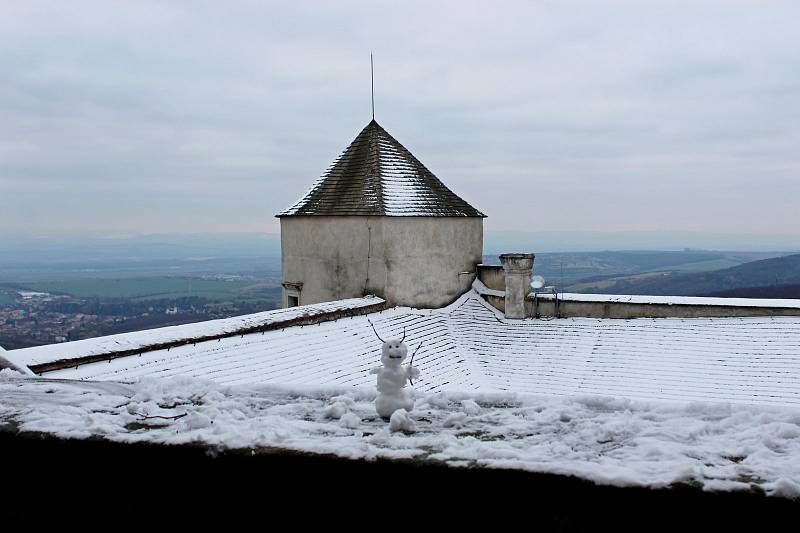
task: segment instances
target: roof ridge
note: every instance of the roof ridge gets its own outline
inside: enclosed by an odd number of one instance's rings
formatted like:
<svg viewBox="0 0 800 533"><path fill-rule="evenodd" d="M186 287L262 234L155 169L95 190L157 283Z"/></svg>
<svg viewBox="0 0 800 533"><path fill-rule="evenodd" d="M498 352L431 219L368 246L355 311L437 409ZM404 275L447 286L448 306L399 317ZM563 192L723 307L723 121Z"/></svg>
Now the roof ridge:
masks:
<svg viewBox="0 0 800 533"><path fill-rule="evenodd" d="M371 179L375 181L371 185L375 188L375 192L377 197L380 211L385 212L386 207L383 184L383 171L379 148L379 139L376 138L376 128L381 129L377 122L373 118L367 127L372 126L369 137L370 147L370 153L374 158L374 167L376 170L377 178L373 175Z"/></svg>

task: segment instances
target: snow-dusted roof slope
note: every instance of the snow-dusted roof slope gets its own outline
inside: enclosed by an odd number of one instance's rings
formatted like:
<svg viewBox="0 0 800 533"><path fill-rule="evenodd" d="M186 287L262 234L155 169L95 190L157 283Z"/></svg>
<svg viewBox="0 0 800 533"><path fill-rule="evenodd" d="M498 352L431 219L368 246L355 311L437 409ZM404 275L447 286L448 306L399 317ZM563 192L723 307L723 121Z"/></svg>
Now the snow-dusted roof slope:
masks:
<svg viewBox="0 0 800 533"><path fill-rule="evenodd" d="M115 357L138 351L147 351L158 347L171 348L176 345L198 341L214 341L228 336L274 328L289 327L307 322L316 322L336 318L341 315L374 310L383 306L385 300L372 296L295 307L227 318L94 338L64 343L20 349L3 353L7 358L18 365L33 366L72 361L79 361L105 355Z"/></svg>
<svg viewBox="0 0 800 533"><path fill-rule="evenodd" d="M285 385L348 386L374 386L375 377L368 370L378 364L380 347L367 318L373 322L382 338L406 334L410 352L422 344L413 362L423 372L416 386L426 392L445 390L493 392L503 391L552 395L606 395L648 400L677 400L800 405L800 317L610 319L506 320L472 290L445 310L418 310L400 308L312 325L263 332L186 345L50 372L45 376L97 380L131 380L145 376L188 376L210 379L226 384L268 383ZM128 334L131 342L146 332Z"/></svg>
<svg viewBox="0 0 800 533"><path fill-rule="evenodd" d="M450 190L415 157L376 122L372 120L304 196L294 204L276 216L280 217L300 215L359 215L404 216L481 217L485 216Z"/></svg>

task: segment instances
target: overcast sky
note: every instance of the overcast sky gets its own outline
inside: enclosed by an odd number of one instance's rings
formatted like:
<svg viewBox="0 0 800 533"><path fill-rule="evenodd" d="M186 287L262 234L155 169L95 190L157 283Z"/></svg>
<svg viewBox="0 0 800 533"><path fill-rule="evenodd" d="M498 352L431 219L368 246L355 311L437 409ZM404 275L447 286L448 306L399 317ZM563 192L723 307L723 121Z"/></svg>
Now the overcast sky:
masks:
<svg viewBox="0 0 800 533"><path fill-rule="evenodd" d="M274 214L296 200L370 120L369 52L374 51L376 120L458 194L487 214L487 230L672 230L800 234L800 1L534 2L311 2L43 2L3 0L0 21L0 233L16 235L69 232L124 233L279 230Z"/></svg>

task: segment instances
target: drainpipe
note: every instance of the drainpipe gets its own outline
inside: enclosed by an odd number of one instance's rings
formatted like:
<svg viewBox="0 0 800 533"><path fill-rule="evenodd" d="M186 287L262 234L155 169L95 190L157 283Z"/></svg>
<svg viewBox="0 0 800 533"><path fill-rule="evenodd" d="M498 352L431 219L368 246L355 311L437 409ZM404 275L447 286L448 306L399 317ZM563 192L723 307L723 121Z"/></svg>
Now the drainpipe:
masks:
<svg viewBox="0 0 800 533"><path fill-rule="evenodd" d="M531 253L511 253L499 255L504 270L505 278L505 318L520 319L525 318L526 314L525 302L527 296L531 290L531 276L535 256Z"/></svg>

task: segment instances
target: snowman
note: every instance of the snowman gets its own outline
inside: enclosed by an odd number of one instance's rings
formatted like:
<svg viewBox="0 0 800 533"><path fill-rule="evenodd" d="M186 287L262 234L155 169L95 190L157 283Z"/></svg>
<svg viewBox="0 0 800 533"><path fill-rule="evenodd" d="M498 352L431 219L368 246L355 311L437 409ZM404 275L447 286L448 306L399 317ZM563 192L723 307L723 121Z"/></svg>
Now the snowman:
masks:
<svg viewBox="0 0 800 533"><path fill-rule="evenodd" d="M377 374L377 387L378 393L375 404L377 413L384 419L390 419L393 413L402 409L407 412L413 409L414 401L410 394L404 389L407 381L412 381L419 376L419 370L409 364L406 368L401 365L406 358L408 350L404 342L405 336L405 331L402 339L390 339L385 341L378 336L379 340L383 343L381 360L382 366L371 369L371 374Z"/></svg>

